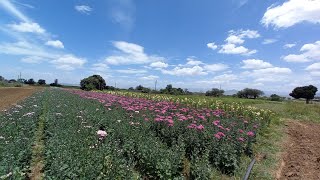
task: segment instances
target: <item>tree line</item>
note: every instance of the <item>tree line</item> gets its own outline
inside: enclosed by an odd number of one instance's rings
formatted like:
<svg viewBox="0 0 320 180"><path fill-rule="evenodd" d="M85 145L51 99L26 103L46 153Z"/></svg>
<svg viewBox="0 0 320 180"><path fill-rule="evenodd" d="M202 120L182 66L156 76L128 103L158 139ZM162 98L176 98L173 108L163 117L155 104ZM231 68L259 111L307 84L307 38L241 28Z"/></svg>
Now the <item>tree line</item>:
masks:
<svg viewBox="0 0 320 180"><path fill-rule="evenodd" d="M165 88L158 90L153 90L149 88L139 85L135 87L131 87L126 90L144 93L157 93L161 94L180 95L188 95L195 94L187 89L177 88L173 87L172 84L168 84ZM105 80L99 75L93 75L88 77L81 80L80 83L80 88L87 91L94 90L105 90L103 89L112 90L118 90L118 88L111 86L107 86ZM296 99L305 98L307 104L312 98L313 100L317 90L316 86L310 85L309 86L297 87L288 95ZM258 89L248 88L244 88L233 95L234 97L250 99L256 99L264 95L264 92ZM206 91L205 96L210 96L217 97L224 96L224 90L216 88L212 88L211 90ZM276 94L272 94L269 98L269 100L274 101L280 101L284 99L284 98Z"/></svg>

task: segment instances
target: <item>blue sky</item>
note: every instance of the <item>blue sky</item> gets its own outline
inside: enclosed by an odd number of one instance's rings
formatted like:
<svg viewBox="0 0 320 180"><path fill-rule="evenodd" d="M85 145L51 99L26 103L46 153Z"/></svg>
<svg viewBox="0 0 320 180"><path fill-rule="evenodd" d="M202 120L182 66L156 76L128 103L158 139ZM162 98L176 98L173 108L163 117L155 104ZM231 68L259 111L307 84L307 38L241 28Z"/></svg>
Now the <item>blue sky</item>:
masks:
<svg viewBox="0 0 320 180"><path fill-rule="evenodd" d="M108 85L116 85L123 88L134 87L141 84L147 87L154 87L154 81L158 80L158 87L163 87L167 84L192 90L205 90L215 87L221 87L227 90L234 89L238 90L247 87L276 92L290 92L294 87L312 84L320 88L320 1L310 0L267 0L263 1L251 0L202 0L197 2L189 0L163 0L159 1L151 0L107 0L103 1L81 0L60 1L10 0L0 0L0 74L8 79L16 78L21 71L23 78L46 79L49 84L56 78L61 83L78 84L82 78L95 74L101 74L106 80Z"/></svg>

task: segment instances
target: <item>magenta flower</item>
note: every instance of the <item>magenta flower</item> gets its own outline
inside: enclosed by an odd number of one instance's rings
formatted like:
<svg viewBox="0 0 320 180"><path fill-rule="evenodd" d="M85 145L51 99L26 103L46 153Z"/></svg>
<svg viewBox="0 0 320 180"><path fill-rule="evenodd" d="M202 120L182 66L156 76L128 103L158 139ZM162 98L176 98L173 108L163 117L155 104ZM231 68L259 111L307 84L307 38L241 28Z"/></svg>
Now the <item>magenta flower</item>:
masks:
<svg viewBox="0 0 320 180"><path fill-rule="evenodd" d="M216 120L212 123L216 126L220 123L220 120Z"/></svg>
<svg viewBox="0 0 320 180"><path fill-rule="evenodd" d="M250 131L246 133L248 134L247 135L251 137L254 136L254 132Z"/></svg>
<svg viewBox="0 0 320 180"><path fill-rule="evenodd" d="M244 138L241 137L237 139L240 140L238 141L244 142Z"/></svg>
<svg viewBox="0 0 320 180"><path fill-rule="evenodd" d="M200 124L201 125L197 126L198 131L199 130L203 130L204 128L204 126Z"/></svg>
<svg viewBox="0 0 320 180"><path fill-rule="evenodd" d="M225 136L226 135L222 132L219 132L214 135L217 139L221 139L220 138Z"/></svg>

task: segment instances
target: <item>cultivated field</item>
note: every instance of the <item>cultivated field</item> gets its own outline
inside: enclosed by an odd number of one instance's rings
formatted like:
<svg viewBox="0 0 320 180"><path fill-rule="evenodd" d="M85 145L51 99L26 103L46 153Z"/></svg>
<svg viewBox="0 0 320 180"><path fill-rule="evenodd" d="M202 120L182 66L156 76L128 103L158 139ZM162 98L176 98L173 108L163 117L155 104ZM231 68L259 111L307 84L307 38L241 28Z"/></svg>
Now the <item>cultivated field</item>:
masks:
<svg viewBox="0 0 320 180"><path fill-rule="evenodd" d="M316 133L320 134L318 130L304 134L305 138L300 139L307 151L310 145L308 156L314 156L311 163L297 164L293 160L287 158L303 152L299 151L299 145L291 135L299 134L294 132L305 125L305 122L291 123L285 118L302 117L305 121L316 115L320 116L317 105L307 106L303 104L292 106L286 102L275 103L263 100L242 100L235 98L211 98L184 96L150 95L122 92L88 92L77 90L52 89L48 88L43 91L37 92L9 110L0 114L0 177L4 178L21 179L29 178L34 179L41 177L45 179L217 179L242 179L251 161L254 157L257 161L251 173L251 179L313 178L319 175L316 171L317 165L317 147L305 140ZM96 133L100 125L104 125L108 134L104 142L98 142ZM312 113L306 113L299 116L293 108L303 108L313 107ZM320 126L312 126L311 122L306 126L309 130ZM293 164L300 169L293 170L287 168ZM307 168L313 169L313 173L305 172ZM266 110L274 108L275 113ZM291 144L291 148L287 148L287 144ZM255 107L265 107L260 109Z"/></svg>
<svg viewBox="0 0 320 180"><path fill-rule="evenodd" d="M35 87L29 86L27 87L0 87L0 110L2 110L17 102L18 102L29 96L36 91L39 90L39 87Z"/></svg>

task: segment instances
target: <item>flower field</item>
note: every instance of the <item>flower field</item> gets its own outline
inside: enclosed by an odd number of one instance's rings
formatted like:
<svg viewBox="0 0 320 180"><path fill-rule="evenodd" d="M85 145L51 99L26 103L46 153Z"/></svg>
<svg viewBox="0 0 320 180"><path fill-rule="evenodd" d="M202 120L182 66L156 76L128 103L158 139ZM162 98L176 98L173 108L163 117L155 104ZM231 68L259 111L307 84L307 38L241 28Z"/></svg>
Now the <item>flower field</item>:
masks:
<svg viewBox="0 0 320 180"><path fill-rule="evenodd" d="M0 115L1 120L0 127L0 176L7 175L24 178L28 176L32 159L32 145L35 138L39 117L44 117L43 175L44 179L210 179L214 170L226 174L233 174L239 167L242 156L251 156L253 152L252 146L259 131L267 125L271 118L270 112L242 106L241 104L225 104L217 102L216 104L196 106L184 102L154 97L136 97L125 95L96 92L87 92L75 90L68 90L50 89L31 97L22 104ZM97 140L96 132L101 124L105 126L108 135L102 143Z"/></svg>

